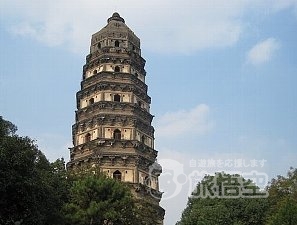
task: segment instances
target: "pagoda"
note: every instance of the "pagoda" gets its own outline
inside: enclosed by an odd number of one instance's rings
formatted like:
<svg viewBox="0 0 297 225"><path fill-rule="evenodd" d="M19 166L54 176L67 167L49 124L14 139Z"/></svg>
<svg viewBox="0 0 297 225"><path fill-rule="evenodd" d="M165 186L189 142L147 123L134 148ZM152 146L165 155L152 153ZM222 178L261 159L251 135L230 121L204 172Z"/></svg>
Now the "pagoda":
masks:
<svg viewBox="0 0 297 225"><path fill-rule="evenodd" d="M127 182L131 188L133 195L138 201L150 206L153 211L158 222L156 224L163 224L164 210L159 204L162 194L159 190L158 178L162 171L160 165L156 163L157 152L154 148L154 129L152 125L153 116L150 111L151 98L147 95L148 87L145 82L146 75L145 66L145 59L141 57L140 40L126 24L124 19L116 12L107 21L107 25L91 37L90 53L86 58L86 62L83 69L81 88L76 95L75 123L72 127L73 146L70 150L70 161L67 165L68 169L91 167L96 167L108 176L123 182Z"/></svg>

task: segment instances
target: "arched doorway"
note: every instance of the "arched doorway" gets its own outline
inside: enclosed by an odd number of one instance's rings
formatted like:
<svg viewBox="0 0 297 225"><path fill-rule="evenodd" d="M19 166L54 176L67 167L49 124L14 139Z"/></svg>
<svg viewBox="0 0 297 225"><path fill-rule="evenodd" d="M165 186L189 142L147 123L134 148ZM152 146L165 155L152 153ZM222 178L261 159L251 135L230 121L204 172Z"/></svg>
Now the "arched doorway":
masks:
<svg viewBox="0 0 297 225"><path fill-rule="evenodd" d="M122 175L120 171L118 170L116 170L113 174L113 179L115 179L119 181L121 181L122 177Z"/></svg>
<svg viewBox="0 0 297 225"><path fill-rule="evenodd" d="M94 103L94 98L90 98L92 99L89 99L89 105L95 104Z"/></svg>
<svg viewBox="0 0 297 225"><path fill-rule="evenodd" d="M118 94L114 95L114 101L119 102L120 102L121 98L122 97Z"/></svg>
<svg viewBox="0 0 297 225"><path fill-rule="evenodd" d="M121 138L121 131L119 129L115 129L117 130L114 130L113 134L113 138L116 140L120 140Z"/></svg>
<svg viewBox="0 0 297 225"><path fill-rule="evenodd" d="M91 141L91 134L89 133L88 132L85 136L85 142L87 142Z"/></svg>

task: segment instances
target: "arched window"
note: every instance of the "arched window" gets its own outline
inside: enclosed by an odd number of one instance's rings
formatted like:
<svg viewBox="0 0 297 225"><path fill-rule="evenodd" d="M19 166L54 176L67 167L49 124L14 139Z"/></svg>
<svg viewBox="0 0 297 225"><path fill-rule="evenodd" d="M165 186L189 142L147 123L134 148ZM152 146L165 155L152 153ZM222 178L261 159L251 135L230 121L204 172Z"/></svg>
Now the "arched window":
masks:
<svg viewBox="0 0 297 225"><path fill-rule="evenodd" d="M151 186L151 180L149 176L146 176L144 179L144 185L149 186Z"/></svg>
<svg viewBox="0 0 297 225"><path fill-rule="evenodd" d="M141 138L141 142L144 144L145 143L146 137L143 135Z"/></svg>
<svg viewBox="0 0 297 225"><path fill-rule="evenodd" d="M88 132L85 136L85 142L87 142L91 141L91 134L89 133Z"/></svg>
<svg viewBox="0 0 297 225"><path fill-rule="evenodd" d="M119 129L115 129L117 130L114 130L113 134L113 138L116 140L120 140L121 138L121 131Z"/></svg>
<svg viewBox="0 0 297 225"><path fill-rule="evenodd" d="M115 179L119 181L121 181L122 175L120 171L118 170L116 170L113 174L113 179Z"/></svg>
<svg viewBox="0 0 297 225"><path fill-rule="evenodd" d="M115 66L114 72L120 72L120 67L119 66Z"/></svg>
<svg viewBox="0 0 297 225"><path fill-rule="evenodd" d="M117 95L114 95L114 101L119 102L121 101L121 96L119 94L115 94Z"/></svg>
<svg viewBox="0 0 297 225"><path fill-rule="evenodd" d="M141 107L142 107L142 102L140 101L138 101L138 106Z"/></svg>
<svg viewBox="0 0 297 225"><path fill-rule="evenodd" d="M94 98L90 98L92 99L89 99L89 105L95 104L94 103Z"/></svg>
<svg viewBox="0 0 297 225"><path fill-rule="evenodd" d="M135 75L138 79L138 73L135 73Z"/></svg>
<svg viewBox="0 0 297 225"><path fill-rule="evenodd" d="M115 47L119 47L119 41L117 39L115 42Z"/></svg>
<svg viewBox="0 0 297 225"><path fill-rule="evenodd" d="M97 45L98 49L102 48L101 47L101 45L100 41Z"/></svg>

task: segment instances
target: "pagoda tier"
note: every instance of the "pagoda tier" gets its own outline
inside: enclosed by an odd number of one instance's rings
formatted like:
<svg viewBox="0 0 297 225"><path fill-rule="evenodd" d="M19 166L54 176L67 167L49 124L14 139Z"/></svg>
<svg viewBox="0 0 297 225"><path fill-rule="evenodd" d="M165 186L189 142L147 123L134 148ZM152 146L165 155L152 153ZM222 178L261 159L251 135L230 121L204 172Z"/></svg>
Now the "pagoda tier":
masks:
<svg viewBox="0 0 297 225"><path fill-rule="evenodd" d="M113 178L130 184L134 196L139 200L149 202L156 211L156 218L158 218L159 224L163 224L164 211L159 205L162 194L159 190L158 178L163 169L156 162L157 152L154 148L154 129L152 125L153 116L150 111L151 98L147 95L148 88L145 82L146 72L144 68L145 60L141 57L140 40L126 24L124 20L118 13L114 13L108 20L108 24L98 32L92 35L90 53L86 58L86 63L83 67L83 73L80 90L76 93L77 107L75 114L75 123L72 127L73 146L70 150L70 161L67 166L72 169L88 166L92 167L96 166L104 173Z"/></svg>

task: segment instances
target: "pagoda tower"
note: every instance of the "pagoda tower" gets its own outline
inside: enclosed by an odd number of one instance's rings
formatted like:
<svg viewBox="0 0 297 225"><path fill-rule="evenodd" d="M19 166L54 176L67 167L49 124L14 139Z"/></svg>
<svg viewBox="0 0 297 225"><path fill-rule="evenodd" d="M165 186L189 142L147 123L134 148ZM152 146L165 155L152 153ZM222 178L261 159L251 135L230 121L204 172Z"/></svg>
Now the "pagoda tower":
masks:
<svg viewBox="0 0 297 225"><path fill-rule="evenodd" d="M154 129L152 125L153 116L150 111L151 98L147 95L148 87L145 83L146 72L144 68L146 60L141 57L140 40L126 24L124 19L117 13L113 13L106 26L92 36L91 40L90 53L86 58L86 63L83 67L83 74L81 84L81 90L76 93L77 107L75 114L75 123L72 127L73 146L70 150L70 161L67 165L68 169L84 168L84 166L97 167L104 173L113 178L129 184L136 199L150 205L153 210L159 224L163 224L164 210L159 204L162 194L159 190L158 178L161 172L161 168L156 162L157 152L154 148Z"/></svg>

